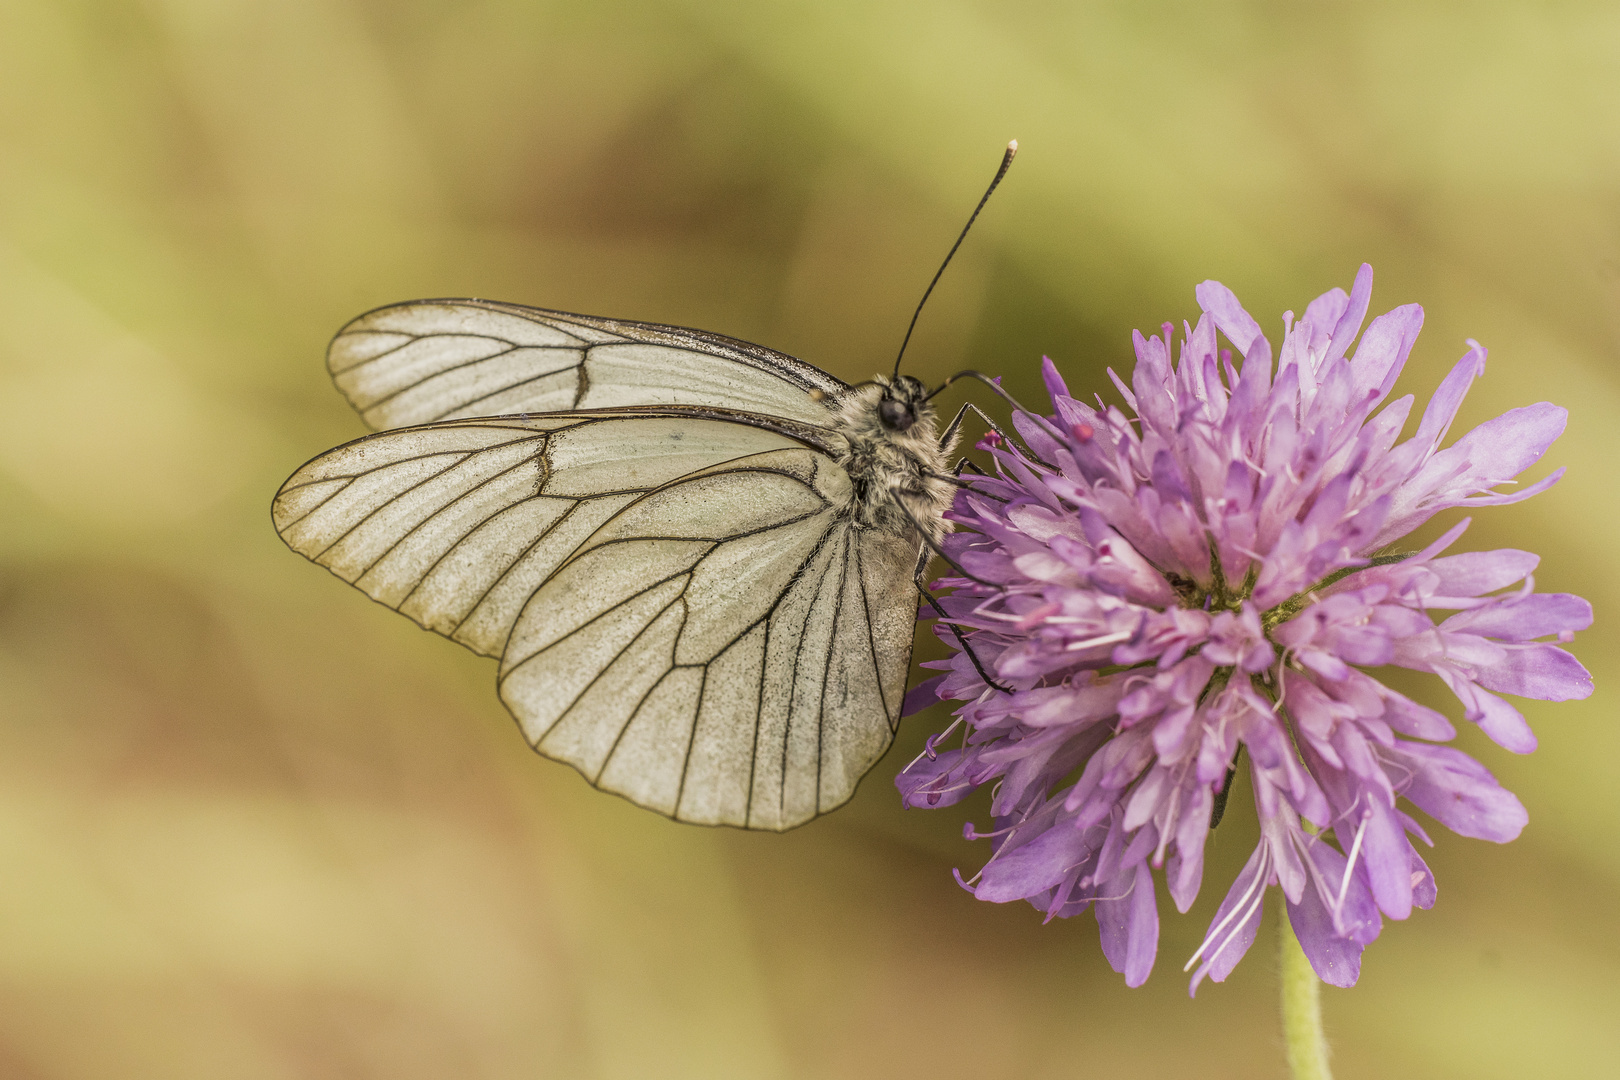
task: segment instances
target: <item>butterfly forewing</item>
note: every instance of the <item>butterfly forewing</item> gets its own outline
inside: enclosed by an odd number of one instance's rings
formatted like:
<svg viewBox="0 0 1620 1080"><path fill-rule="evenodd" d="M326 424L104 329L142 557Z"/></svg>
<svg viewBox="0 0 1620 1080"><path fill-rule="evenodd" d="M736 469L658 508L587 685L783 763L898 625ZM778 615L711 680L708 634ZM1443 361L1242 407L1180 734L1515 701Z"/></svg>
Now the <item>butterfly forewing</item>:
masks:
<svg viewBox="0 0 1620 1080"><path fill-rule="evenodd" d="M781 435L748 425L665 417L637 418L556 414L543 417L468 420L380 433L337 448L307 463L284 484L272 507L276 528L290 547L426 627L451 637L486 655L500 656L510 627L533 591L593 532L640 493L699 468L789 444Z"/></svg>
<svg viewBox="0 0 1620 1080"><path fill-rule="evenodd" d="M826 408L809 396L811 390L833 395L845 388L840 381L795 358L751 344L696 330L591 317L477 300L420 301L378 309L351 322L331 342L327 363L337 385L371 427L384 429L464 417L628 406L693 405L742 410L818 425L827 422Z"/></svg>

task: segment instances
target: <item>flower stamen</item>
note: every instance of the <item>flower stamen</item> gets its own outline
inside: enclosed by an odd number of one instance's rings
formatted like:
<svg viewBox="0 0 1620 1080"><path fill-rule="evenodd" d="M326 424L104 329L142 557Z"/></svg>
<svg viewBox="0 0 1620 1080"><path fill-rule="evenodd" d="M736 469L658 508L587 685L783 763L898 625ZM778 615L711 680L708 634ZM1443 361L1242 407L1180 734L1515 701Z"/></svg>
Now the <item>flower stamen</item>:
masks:
<svg viewBox="0 0 1620 1080"><path fill-rule="evenodd" d="M1190 971L1211 943L1234 919L1238 920L1221 944L1211 953L1207 962L1212 962L1241 930L1255 909L1263 900L1265 887L1269 882L1271 863L1270 849L1262 846L1260 864L1252 881L1239 901L1219 924L1211 929L1197 950L1183 967L1183 972Z"/></svg>
<svg viewBox="0 0 1620 1080"><path fill-rule="evenodd" d="M1362 844L1366 829L1372 815L1370 809L1363 812L1361 823L1355 833L1351 849L1348 855L1344 872L1335 904L1335 915L1342 911L1349 885Z"/></svg>

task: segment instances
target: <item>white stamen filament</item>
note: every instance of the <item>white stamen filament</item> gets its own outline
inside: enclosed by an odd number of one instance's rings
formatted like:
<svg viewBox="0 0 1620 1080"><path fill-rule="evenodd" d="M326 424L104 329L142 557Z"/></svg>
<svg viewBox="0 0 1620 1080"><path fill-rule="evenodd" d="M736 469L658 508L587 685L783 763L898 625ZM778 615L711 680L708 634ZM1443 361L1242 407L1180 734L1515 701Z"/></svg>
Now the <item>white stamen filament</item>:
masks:
<svg viewBox="0 0 1620 1080"><path fill-rule="evenodd" d="M1080 651L1084 649L1106 645L1128 640L1132 635L1133 631L1118 631L1114 633L1076 642L1067 643L1064 647L1064 651Z"/></svg>
<svg viewBox="0 0 1620 1080"><path fill-rule="evenodd" d="M1131 883L1126 892L1118 896L1106 897L1097 896L1072 898L1065 902L1084 902L1095 903L1122 900L1131 896L1134 892L1137 882L1137 877L1133 874Z"/></svg>
<svg viewBox="0 0 1620 1080"><path fill-rule="evenodd" d="M1280 711L1286 699L1288 681L1285 677L1288 662L1291 650L1285 649L1279 660L1277 670L1278 674L1277 679L1279 693L1276 701L1272 708L1273 716L1280 718Z"/></svg>
<svg viewBox="0 0 1620 1080"><path fill-rule="evenodd" d="M1335 816L1321 831L1325 831L1329 827L1336 827L1339 822L1346 820L1354 814L1357 808L1366 796L1366 792L1358 792L1351 804L1341 813Z"/></svg>
<svg viewBox="0 0 1620 1080"><path fill-rule="evenodd" d="M925 757L929 756L926 749L910 761L901 771L902 775L909 772L910 768L914 766Z"/></svg>
<svg viewBox="0 0 1620 1080"><path fill-rule="evenodd" d="M970 885L980 879L987 868L992 863L1004 852L1009 848L1005 841L991 856L975 875L968 881ZM1011 835L1028 822L1022 821L1016 823L1005 830L1010 841Z"/></svg>
<svg viewBox="0 0 1620 1080"><path fill-rule="evenodd" d="M944 740L958 724L962 722L962 718L958 715L948 727L936 737L929 740L925 745L925 749L909 762L901 771L902 776L926 756L934 761L938 757L934 752L940 742Z"/></svg>
<svg viewBox="0 0 1620 1080"><path fill-rule="evenodd" d="M920 789L924 796L933 795L941 797L959 790L970 789L973 785L965 779L959 782L943 788L935 790Z"/></svg>
<svg viewBox="0 0 1620 1080"><path fill-rule="evenodd" d="M1168 846L1175 839L1173 826L1178 820L1182 790L1179 781L1185 777L1186 769L1182 769L1175 778L1177 782L1174 787L1167 807L1160 807L1163 821L1160 827L1160 838L1154 856L1154 866L1162 866Z"/></svg>
<svg viewBox="0 0 1620 1080"><path fill-rule="evenodd" d="M1329 902L1327 897L1332 886L1311 855L1311 848L1322 841L1320 832L1304 838L1297 832L1290 830L1289 834L1291 845L1299 854L1301 863L1310 879L1308 886L1314 888L1325 904ZM1335 919L1335 927L1338 927L1339 912L1329 904Z"/></svg>
<svg viewBox="0 0 1620 1080"><path fill-rule="evenodd" d="M1184 972L1188 971L1196 964L1203 953L1228 924L1242 912L1243 917L1233 929L1232 934L1239 932L1252 911L1251 897L1259 889L1259 898L1263 900L1265 882L1269 875L1271 857L1268 848L1263 848L1261 861L1251 884L1239 901L1222 921L1213 928L1183 968ZM1230 941L1230 935L1211 955L1211 960L1223 950Z"/></svg>
<svg viewBox="0 0 1620 1080"><path fill-rule="evenodd" d="M1023 621L1028 616L1009 612L986 610L986 606L982 605L971 613L973 617L1015 623ZM987 603L992 602L1000 598L992 598Z"/></svg>
<svg viewBox="0 0 1620 1080"><path fill-rule="evenodd" d="M962 718L959 716L954 718L951 724L936 737L929 740L925 745L925 749L902 769L902 775L924 758L929 757L932 761L937 755L933 752L940 742L944 740L958 724L962 722Z"/></svg>
<svg viewBox="0 0 1620 1080"><path fill-rule="evenodd" d="M1213 963L1218 956L1228 947L1242 931L1252 916L1259 910L1264 900L1263 888L1248 904L1241 918L1230 930L1220 944L1210 953L1206 963Z"/></svg>
<svg viewBox="0 0 1620 1080"><path fill-rule="evenodd" d="M1335 905L1335 912L1336 916L1342 911L1348 888L1355 864L1371 814L1369 813L1363 815L1361 822L1355 834L1351 850L1349 854Z"/></svg>
<svg viewBox="0 0 1620 1080"><path fill-rule="evenodd" d="M1381 755L1377 755L1380 766L1391 781L1394 794L1403 796L1416 777L1416 773L1402 764L1385 758ZM1392 771L1403 775L1398 781L1391 775Z"/></svg>

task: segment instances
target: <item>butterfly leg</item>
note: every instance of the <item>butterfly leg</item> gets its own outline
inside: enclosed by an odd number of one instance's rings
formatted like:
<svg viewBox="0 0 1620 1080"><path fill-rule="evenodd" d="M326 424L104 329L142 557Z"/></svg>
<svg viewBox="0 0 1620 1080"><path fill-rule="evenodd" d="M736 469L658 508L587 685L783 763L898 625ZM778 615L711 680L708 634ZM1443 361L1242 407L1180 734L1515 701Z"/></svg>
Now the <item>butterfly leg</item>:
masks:
<svg viewBox="0 0 1620 1080"><path fill-rule="evenodd" d="M940 437L939 444L942 448L951 447L958 437L961 425L970 411L976 415L993 431L1004 440L1010 441L993 420L975 405L970 402L964 404L947 425Z"/></svg>
<svg viewBox="0 0 1620 1080"><path fill-rule="evenodd" d="M964 403L952 419L946 426L939 439L939 444L943 449L953 444L958 435L962 423L971 407L971 403Z"/></svg>
<svg viewBox="0 0 1620 1080"><path fill-rule="evenodd" d="M978 476L988 476L989 474L979 467L970 458L961 457L953 469L953 476L960 478L963 472L970 469Z"/></svg>
<svg viewBox="0 0 1620 1080"><path fill-rule="evenodd" d="M906 506L904 498L898 495L892 502L912 524L923 544L916 576L920 579L924 567L931 558L936 555L945 561L956 574L977 583L994 588L1000 587L998 583L981 578L966 570L937 543L931 539L916 515Z"/></svg>
<svg viewBox="0 0 1620 1080"><path fill-rule="evenodd" d="M946 612L930 591L922 583L920 570L917 585L920 594L933 609L937 618L948 628L982 680L989 686L1004 694L1012 694L1011 689L1003 686L992 678L957 625L949 621Z"/></svg>
<svg viewBox="0 0 1620 1080"><path fill-rule="evenodd" d="M1000 692L1010 694L1011 690L1001 685L992 678L957 625L947 620L947 616L942 606L923 582L927 565L937 551L926 542L922 547L914 572L914 580L920 594L956 639L964 653L968 656L976 671L985 683ZM944 558L943 552L937 552Z"/></svg>

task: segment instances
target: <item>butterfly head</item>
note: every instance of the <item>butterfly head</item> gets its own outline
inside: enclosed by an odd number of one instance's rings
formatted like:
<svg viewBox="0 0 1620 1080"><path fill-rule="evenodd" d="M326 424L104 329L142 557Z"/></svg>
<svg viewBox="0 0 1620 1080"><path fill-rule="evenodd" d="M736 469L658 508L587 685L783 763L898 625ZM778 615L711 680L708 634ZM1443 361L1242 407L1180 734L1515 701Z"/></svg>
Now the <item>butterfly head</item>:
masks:
<svg viewBox="0 0 1620 1080"><path fill-rule="evenodd" d="M926 407L927 390L918 379L902 375L885 384L880 382L882 394L877 406L877 414L880 422L887 431L895 433L907 432L913 427Z"/></svg>

